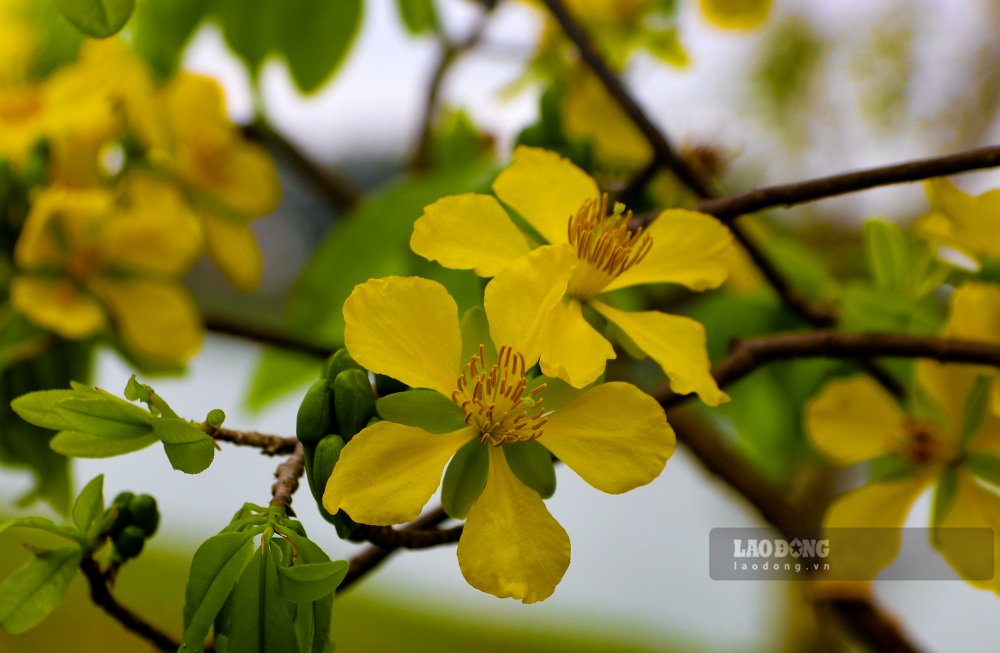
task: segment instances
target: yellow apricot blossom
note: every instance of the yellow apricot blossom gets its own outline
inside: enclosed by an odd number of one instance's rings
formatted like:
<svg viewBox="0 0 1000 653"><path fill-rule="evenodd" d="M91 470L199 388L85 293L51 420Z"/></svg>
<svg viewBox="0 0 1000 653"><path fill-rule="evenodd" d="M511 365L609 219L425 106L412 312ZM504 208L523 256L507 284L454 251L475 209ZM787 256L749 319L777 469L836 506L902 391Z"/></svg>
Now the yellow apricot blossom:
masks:
<svg viewBox="0 0 1000 653"><path fill-rule="evenodd" d="M13 255L18 271L11 284L11 300L15 309L40 326L68 339L93 338L109 327L120 333L126 344L135 354L164 363L184 362L199 349L203 336L198 310L188 292L179 284L179 277L187 271L200 250L201 241L197 222L187 211L180 197L171 187L137 176L120 197L104 190L48 188L36 193Z"/></svg>
<svg viewBox="0 0 1000 653"><path fill-rule="evenodd" d="M935 487L938 510L932 526L939 527L933 542L958 573L976 586L998 591L1000 587L991 572L1000 562L1000 495L980 484L981 479L994 484L999 481L988 472L1000 459L1000 418L992 414L970 414L968 405L982 370L976 366L945 364L923 360L916 362L917 378L935 408L922 414L906 414L879 384L865 376L831 381L806 408L806 432L813 445L836 464L845 465L882 458L894 471L836 499L825 515L823 528L834 534L830 544L831 552L836 548L842 564L871 579L897 556L901 543L901 531L890 537L869 537L867 532L837 529L901 529L917 497L930 487ZM994 558L967 555L968 538L956 535L955 528L990 528L994 534Z"/></svg>
<svg viewBox="0 0 1000 653"><path fill-rule="evenodd" d="M991 190L977 196L966 193L944 178L937 178L925 182L925 189L931 208L930 212L922 217L916 224L916 231L935 245L953 248L977 261L987 257L1000 257L1000 224L996 219L1000 206L1000 190Z"/></svg>
<svg viewBox="0 0 1000 653"><path fill-rule="evenodd" d="M508 343L515 333L532 332L530 358L539 357L543 374L563 379L575 387L584 387L602 375L607 360L616 357L610 342L583 317L585 305L619 329L635 346L655 360L670 379L672 389L680 394L695 392L710 406L729 400L710 375L704 327L693 319L652 311L629 312L612 307L604 297L607 292L640 284L677 283L697 291L718 287L727 277L726 257L731 246L731 232L712 216L682 209L664 210L647 228L633 231L627 227L632 214L609 210L593 179L566 159L544 150L519 146L509 167L500 173L492 187L497 196L470 194L446 197L429 206L415 224L410 243L413 251L448 268L473 269L481 276L493 278L485 288L485 308L498 318L489 324L494 340ZM535 249L514 224L499 201L518 213L547 243ZM545 289L527 294L526 288Z"/></svg>
<svg viewBox="0 0 1000 653"><path fill-rule="evenodd" d="M705 16L712 24L726 29L739 30L753 29L763 24L770 15L772 0L699 0L700 7Z"/></svg>
<svg viewBox="0 0 1000 653"><path fill-rule="evenodd" d="M471 446L484 460L483 483L474 489L471 506L452 517L467 519L457 551L461 571L471 586L499 597L536 603L550 596L568 568L571 547L567 534L549 513L538 490L522 480L512 460L525 447L539 444L545 448L544 462L554 454L596 489L617 495L653 481L661 472L675 447L675 436L657 402L628 383L606 383L581 392L566 404L550 409L544 402L546 386L526 375L538 358L532 329L510 334L510 340L479 339L480 331L460 328L457 306L442 285L422 278L388 277L358 285L345 303L345 344L352 357L369 370L393 377L417 389L438 399L439 411L453 415L454 427L435 434L414 426L384 420L362 430L345 446L326 487L322 503L332 514L343 508L357 522L384 526L414 520L439 486L445 466L459 450ZM466 365L462 365L463 350L474 352ZM487 319L501 318L487 307ZM546 292L540 288L526 288L525 293Z"/></svg>
<svg viewBox="0 0 1000 653"><path fill-rule="evenodd" d="M248 223L273 211L280 200L280 187L274 162L263 148L245 141L227 116L222 88L212 78L179 72L162 91L162 104L169 141L168 149L154 154L187 193L193 209L201 220L210 257L230 282L241 291L248 292L257 287L261 276L261 254Z"/></svg>

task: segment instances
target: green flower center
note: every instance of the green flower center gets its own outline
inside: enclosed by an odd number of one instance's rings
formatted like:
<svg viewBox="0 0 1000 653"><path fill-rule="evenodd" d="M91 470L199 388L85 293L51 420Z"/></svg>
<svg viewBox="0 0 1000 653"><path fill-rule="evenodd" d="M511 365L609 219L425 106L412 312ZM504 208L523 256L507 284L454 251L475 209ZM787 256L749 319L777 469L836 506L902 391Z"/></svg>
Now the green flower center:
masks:
<svg viewBox="0 0 1000 653"><path fill-rule="evenodd" d="M544 383L528 391L527 386L525 357L519 352L514 352L510 346L501 346L496 363L488 367L485 356L485 347L481 344L477 355L472 356L458 380L458 388L452 395L452 399L465 412L465 422L477 428L482 435L481 441L496 446L511 443L523 442L536 439L542 435L541 427L548 421L542 416L545 411L542 397L535 396L546 387Z"/></svg>
<svg viewBox="0 0 1000 653"><path fill-rule="evenodd" d="M895 454L901 459L909 463L916 465L939 462L947 462L953 459L957 454L952 442L941 435L936 424L930 420L914 418L907 418L903 425L903 433L894 438L893 447Z"/></svg>
<svg viewBox="0 0 1000 653"><path fill-rule="evenodd" d="M642 261L651 249L653 242L649 234L643 232L642 228L632 232L628 227L633 212L624 212L624 205L616 204L612 213L608 216L608 197L605 193L600 202L595 199L586 201L568 223L568 240L576 250L579 263L570 278L567 292L571 297L584 301L594 298L612 281L625 271Z"/></svg>

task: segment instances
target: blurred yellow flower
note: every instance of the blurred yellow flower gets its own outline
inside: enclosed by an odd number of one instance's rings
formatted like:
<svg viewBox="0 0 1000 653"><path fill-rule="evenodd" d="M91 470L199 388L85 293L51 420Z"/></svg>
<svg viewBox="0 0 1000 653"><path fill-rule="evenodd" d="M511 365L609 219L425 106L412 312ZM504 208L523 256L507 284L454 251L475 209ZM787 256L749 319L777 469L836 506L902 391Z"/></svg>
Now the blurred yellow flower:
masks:
<svg viewBox="0 0 1000 653"><path fill-rule="evenodd" d="M358 285L345 304L345 343L353 358L369 370L390 376L416 388L427 388L443 395L441 410L450 409L461 428L447 433L435 433L383 420L363 430L346 445L326 487L323 504L332 514L342 509L359 522L385 526L414 520L439 486L445 465L459 449L478 441L488 459L488 472L467 515L452 515L467 518L457 551L461 572L473 587L502 598L514 598L530 604L548 598L560 581L570 562L569 536L548 512L538 492L521 481L508 459L529 441L537 441L596 489L617 495L653 481L661 472L675 447L675 436L657 402L628 383L609 383L586 390L567 403L552 410L544 406L544 386L525 377L538 358L530 330L512 333L510 340L464 342L455 302L441 284L420 278L388 277ZM479 352L462 368L462 350ZM501 317L487 307L487 319Z"/></svg>
<svg viewBox="0 0 1000 653"><path fill-rule="evenodd" d="M925 182L925 190L932 210L918 221L915 227L918 233L935 245L951 247L978 261L984 257L1000 257L1000 221L996 220L1000 212L1000 190L991 190L977 196L966 193L944 178L937 178Z"/></svg>
<svg viewBox="0 0 1000 653"><path fill-rule="evenodd" d="M264 149L244 140L226 114L224 94L219 84L210 78L194 74L180 73L170 80L162 92L162 103L169 139L168 151L161 153L171 174L186 191L195 212L202 221L209 255L229 281L241 291L248 292L258 285L261 275L261 255L248 223L273 211L280 200L280 187L274 162Z"/></svg>
<svg viewBox="0 0 1000 653"><path fill-rule="evenodd" d="M682 209L664 211L644 230L630 231L627 224L632 215L617 208L610 214L594 180L570 162L546 150L522 147L515 151L512 164L499 174L493 186L496 196L517 213L548 243L534 249L494 196L471 194L446 197L427 207L415 224L410 243L413 251L448 268L473 269L481 276L494 277L485 290L485 307L497 318L489 324L495 341L510 342L516 333L531 333L532 350L524 352L528 358L540 358L542 373L581 388L597 379L615 353L609 341L584 318L583 309L587 305L619 329L634 346L654 359L669 377L673 389L679 393L696 392L710 406L729 400L710 374L704 327L692 319L654 311L626 312L605 303L603 294L620 288L653 283L677 283L697 291L718 287L727 277L726 259L732 240L729 230L712 216Z"/></svg>
<svg viewBox="0 0 1000 653"><path fill-rule="evenodd" d="M752 29L758 27L764 23L770 15L772 0L699 0L700 7L706 18L715 25L727 29L739 30Z"/></svg>
<svg viewBox="0 0 1000 653"><path fill-rule="evenodd" d="M204 334L196 304L178 281L199 253L201 240L197 221L189 214L180 197L170 186L136 176L120 197L101 189L78 190L51 188L36 193L13 255L18 271L11 285L11 304L36 324L70 340L94 337L108 326L121 333L127 346L140 356L168 363L183 362L198 351Z"/></svg>

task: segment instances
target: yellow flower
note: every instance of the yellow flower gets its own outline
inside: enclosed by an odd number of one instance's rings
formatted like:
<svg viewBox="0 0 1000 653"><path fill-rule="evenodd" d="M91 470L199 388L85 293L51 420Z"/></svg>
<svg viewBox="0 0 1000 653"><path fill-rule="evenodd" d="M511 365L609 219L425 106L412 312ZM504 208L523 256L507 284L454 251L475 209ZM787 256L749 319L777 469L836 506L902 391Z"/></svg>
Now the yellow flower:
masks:
<svg viewBox="0 0 1000 653"><path fill-rule="evenodd" d="M606 166L633 169L646 165L652 158L652 151L647 141L595 76L581 65L575 67L568 79L567 87L562 106L564 123L566 134L572 138L590 140L593 146L595 157Z"/></svg>
<svg viewBox="0 0 1000 653"><path fill-rule="evenodd" d="M226 114L222 88L212 78L179 72L163 90L162 104L171 142L170 151L158 153L176 180L187 192L197 215L201 218L210 257L231 283L245 293L257 287L261 275L261 255L248 223L273 211L280 200L280 187L274 162L264 149L244 140Z"/></svg>
<svg viewBox="0 0 1000 653"><path fill-rule="evenodd" d="M201 242L197 222L188 214L180 198L170 187L137 177L120 199L105 190L46 189L36 194L13 255L19 272L11 284L11 304L36 324L69 339L85 339L99 334L109 321L135 353L162 362L183 362L199 350L203 334L197 307L178 280L199 253Z"/></svg>
<svg viewBox="0 0 1000 653"><path fill-rule="evenodd" d="M523 352L530 358L540 357L542 373L582 388L597 379L615 353L610 343L582 315L586 304L619 329L632 344L655 360L669 377L672 389L679 393L697 392L704 402L714 406L728 400L710 375L703 325L693 320L656 311L626 312L604 303L602 293L640 284L677 283L699 291L719 286L727 276L726 258L732 242L729 230L710 215L679 209L665 211L642 233L626 229L631 214L608 213L594 180L570 162L544 150L521 147L514 152L513 163L500 174L492 187L497 197L526 220L548 244L533 249L494 196L469 194L444 198L427 207L416 223L410 243L415 252L448 268L473 269L481 276L494 277L485 290L486 309L498 318L489 325L494 341L509 342L514 334L530 329L532 350Z"/></svg>
<svg viewBox="0 0 1000 653"><path fill-rule="evenodd" d="M699 3L706 18L715 25L726 29L743 30L756 28L766 22L771 10L772 0L700 0Z"/></svg>
<svg viewBox="0 0 1000 653"><path fill-rule="evenodd" d="M981 368L922 360L916 363L917 379L935 407L930 416L905 414L883 388L866 376L834 380L806 407L806 433L815 447L836 464L847 465L880 458L892 466L893 473L847 493L834 501L823 521L824 529L901 529L916 498L931 486L936 486L938 510L933 526L939 527L933 542L956 571L975 585L998 591L996 581L984 582L984 565L1000 565L1000 539L995 536L994 561L967 554L968 538L948 528L988 528L1000 536L1000 496L980 485L976 476L1000 459L1000 418L987 411L980 424L966 413L968 400L977 383ZM868 537L862 531L835 531L829 549L856 573L864 572L870 578L893 561L901 545L901 531L890 537Z"/></svg>
<svg viewBox="0 0 1000 653"><path fill-rule="evenodd" d="M978 261L984 257L1000 257L1000 222L996 219L1000 211L1000 190L991 190L975 197L962 191L945 178L937 178L925 182L925 188L932 210L920 219L916 226L917 232L935 245L954 248Z"/></svg>
<svg viewBox="0 0 1000 653"><path fill-rule="evenodd" d="M470 585L501 598L512 597L529 604L550 597L569 565L570 543L567 534L548 512L538 492L520 481L509 460L535 440L600 491L619 494L650 482L658 476L675 447L675 438L658 403L628 383L610 383L589 389L552 411L544 406L545 387L529 380L525 374L535 363L532 328L511 333L509 340L482 340L459 326L456 303L439 283L419 278L388 277L357 286L344 305L346 346L355 360L372 371L390 376L416 388L427 388L457 419L456 430L440 434L386 420L365 428L346 445L326 487L323 504L332 514L342 509L359 522L384 526L414 520L438 487L446 464L459 449L470 444L488 459L488 474L471 509L457 550L460 567ZM463 369L462 352L477 351ZM488 318L498 317L487 308ZM525 288L527 295L539 289Z"/></svg>

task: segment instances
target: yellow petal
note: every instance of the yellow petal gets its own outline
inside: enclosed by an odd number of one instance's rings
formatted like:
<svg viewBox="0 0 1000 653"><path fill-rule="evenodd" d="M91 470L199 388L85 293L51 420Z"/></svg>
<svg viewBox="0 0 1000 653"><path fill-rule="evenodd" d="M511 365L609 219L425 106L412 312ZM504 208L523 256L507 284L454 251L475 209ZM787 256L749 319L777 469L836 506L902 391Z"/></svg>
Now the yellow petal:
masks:
<svg viewBox="0 0 1000 653"><path fill-rule="evenodd" d="M422 278L386 277L358 285L344 304L345 330L345 344L355 360L369 370L392 377L412 387L433 389L448 397L457 389L457 380L460 369L461 343L457 305L442 285Z"/></svg>
<svg viewBox="0 0 1000 653"><path fill-rule="evenodd" d="M813 446L838 465L849 465L890 452L894 436L900 435L905 415L882 387L868 376L858 376L845 379L837 379L827 383L819 395L812 399L806 407L805 416L806 434Z"/></svg>
<svg viewBox="0 0 1000 653"><path fill-rule="evenodd" d="M993 372L992 368L971 365L945 364L926 359L919 359L915 365L917 379L929 396L943 408L949 420L942 434L954 438L963 424L965 404L980 374L984 372Z"/></svg>
<svg viewBox="0 0 1000 653"><path fill-rule="evenodd" d="M100 305L90 297L81 293L67 280L45 280L22 276L16 276L11 283L11 301L15 309L25 315L34 323L68 339L83 339L95 334L105 325L105 315Z"/></svg>
<svg viewBox="0 0 1000 653"><path fill-rule="evenodd" d="M944 332L945 337L986 342L996 344L1000 343L1000 288L992 283L965 283L953 293L949 300L950 306L949 317Z"/></svg>
<svg viewBox="0 0 1000 653"><path fill-rule="evenodd" d="M422 508L438 488L446 463L460 447L478 435L472 426L446 434L432 434L418 428L382 421L362 430L344 448L326 487L323 498L323 506L334 515L341 508L358 522L375 525L388 525L408 522L418 518Z"/></svg>
<svg viewBox="0 0 1000 653"><path fill-rule="evenodd" d="M624 272L607 286L607 290L648 283L677 283L698 291L718 287L728 276L727 258L732 246L732 236L728 228L712 216L688 210L675 209L662 212L650 226L647 232L653 240L652 248L642 261Z"/></svg>
<svg viewBox="0 0 1000 653"><path fill-rule="evenodd" d="M970 473L961 470L958 479L958 489L951 507L942 520L935 534L935 544L945 558L959 574L975 586L995 590L1000 589L1000 581L996 572L1000 571L1000 497L993 491L981 487ZM982 541L975 538L969 533L950 529L989 529L993 534L993 556L983 555L986 551ZM982 579L993 576L991 581Z"/></svg>
<svg viewBox="0 0 1000 653"><path fill-rule="evenodd" d="M700 4L706 18L715 25L726 29L741 30L756 28L766 22L771 10L772 0L701 0Z"/></svg>
<svg viewBox="0 0 1000 653"><path fill-rule="evenodd" d="M932 209L917 225L918 231L936 243L956 247L971 255L1000 256L1000 226L994 218L1000 208L1000 192L994 190L975 196L965 193L943 177L926 182L925 187Z"/></svg>
<svg viewBox="0 0 1000 653"><path fill-rule="evenodd" d="M530 248L524 237L495 198L487 195L469 193L443 198L425 208L422 216L415 223L409 246L417 254L432 261L437 261L444 267L460 269L474 269L479 276L492 277L513 260L529 252Z"/></svg>
<svg viewBox="0 0 1000 653"><path fill-rule="evenodd" d="M526 603L542 601L551 595L562 578L570 562L570 541L565 531L550 514L538 494L521 483L511 471L500 448L490 447L489 471L485 488L469 514L458 548L459 565L468 583L477 589L501 598L514 598Z"/></svg>
<svg viewBox="0 0 1000 653"><path fill-rule="evenodd" d="M658 363L669 378L671 389L680 394L696 392L707 405L716 406L729 400L729 396L720 390L710 372L710 365L706 349L706 339L704 327L698 322L689 318L670 315L654 311L640 312L627 312L614 309L600 302L592 301L591 305L628 335L636 345Z"/></svg>
<svg viewBox="0 0 1000 653"><path fill-rule="evenodd" d="M211 185L204 186L205 190L210 193L230 211L237 215L248 219L252 219L266 215L274 211L279 206L281 195L281 188L275 164L269 153L261 147L234 137L226 151L223 170L216 170Z"/></svg>
<svg viewBox="0 0 1000 653"><path fill-rule="evenodd" d="M114 207L114 196L104 190L70 190L59 188L47 188L33 195L31 209L26 219L24 227L15 247L15 261L21 269L30 269L47 265L63 265L66 261L68 252L77 251L92 244L96 235L111 215Z"/></svg>
<svg viewBox="0 0 1000 653"><path fill-rule="evenodd" d="M220 271L235 288L244 293L251 292L258 287L262 274L262 257L254 233L246 223L225 217L202 212L206 243L210 257Z"/></svg>
<svg viewBox="0 0 1000 653"><path fill-rule="evenodd" d="M844 494L832 504L823 521L824 537L829 539L829 563L836 576L860 580L871 580L895 559L901 546L901 529L914 502L929 484L932 478L921 474L898 482L867 485Z"/></svg>
<svg viewBox="0 0 1000 653"><path fill-rule="evenodd" d="M200 349L204 335L199 310L189 293L178 283L137 280L112 280L102 279L90 281L90 285L108 307L127 344L139 354L162 361L175 362L185 362Z"/></svg>
<svg viewBox="0 0 1000 653"><path fill-rule="evenodd" d="M607 360L617 358L612 345L586 321L582 314L582 304L574 299L566 303L559 301L553 307L543 330L540 360L542 372L545 376L562 379L576 388L584 387L603 375Z"/></svg>
<svg viewBox="0 0 1000 653"><path fill-rule="evenodd" d="M555 410L549 417L539 442L595 488L608 493L619 494L649 483L661 473L675 448L676 439L663 410L654 399L631 384L612 382L591 388L569 403Z"/></svg>
<svg viewBox="0 0 1000 653"><path fill-rule="evenodd" d="M574 216L586 201L599 199L599 192L596 182L588 175L568 160L553 152L531 147L520 146L514 151L512 163L498 176L493 185L493 189L499 199L514 209L551 244L568 243L568 220Z"/></svg>
<svg viewBox="0 0 1000 653"><path fill-rule="evenodd" d="M581 63L572 70L562 105L562 112L566 134L575 139L591 141L598 159L605 165L638 168L651 160L652 152L648 142L595 75Z"/></svg>
<svg viewBox="0 0 1000 653"><path fill-rule="evenodd" d="M525 356L528 367L532 366L539 358L548 315L565 294L570 275L577 262L576 254L568 244L541 247L517 259L502 270L487 284L484 295L484 306L488 319L491 337L498 348L508 345Z"/></svg>

